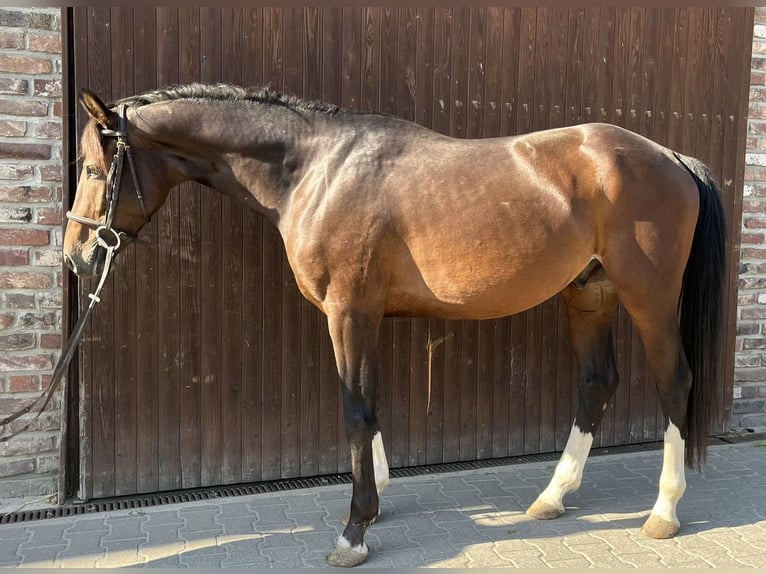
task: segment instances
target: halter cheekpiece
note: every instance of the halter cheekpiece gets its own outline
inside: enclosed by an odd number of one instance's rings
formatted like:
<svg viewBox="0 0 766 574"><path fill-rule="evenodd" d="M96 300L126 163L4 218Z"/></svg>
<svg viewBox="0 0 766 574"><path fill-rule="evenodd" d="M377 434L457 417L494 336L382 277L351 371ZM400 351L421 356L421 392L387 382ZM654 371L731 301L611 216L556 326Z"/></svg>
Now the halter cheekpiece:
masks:
<svg viewBox="0 0 766 574"><path fill-rule="evenodd" d="M71 220L96 229L98 243L103 247L113 247L116 251L121 244L123 239L134 241L135 237L125 232L114 228L113 223L119 196L123 169L126 157L133 181L136 194L142 214L146 223L150 221L147 213L141 188L139 183L131 150L127 140L127 105L121 104L117 107L118 123L118 130L104 128L100 132L102 136L116 138L116 152L113 157L106 179L105 191L108 205L105 221L101 221L77 215L67 210L66 217Z"/></svg>

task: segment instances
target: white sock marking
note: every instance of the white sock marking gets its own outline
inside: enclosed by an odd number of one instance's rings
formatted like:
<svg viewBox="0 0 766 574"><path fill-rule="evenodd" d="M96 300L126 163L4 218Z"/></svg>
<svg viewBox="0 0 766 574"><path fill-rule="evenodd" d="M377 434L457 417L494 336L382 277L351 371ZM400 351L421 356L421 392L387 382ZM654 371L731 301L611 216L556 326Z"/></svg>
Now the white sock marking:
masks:
<svg viewBox="0 0 766 574"><path fill-rule="evenodd" d="M338 539L337 543L337 547L343 549L350 550L356 553L367 555L368 553L368 548L365 542L363 542L360 544L352 547L350 542L341 534Z"/></svg>
<svg viewBox="0 0 766 574"><path fill-rule="evenodd" d="M563 510L563 498L566 493L579 489L585 464L593 441L592 433L583 433L577 426L573 425L564 451L557 465L553 476L548 486L537 498L555 507Z"/></svg>
<svg viewBox="0 0 766 574"><path fill-rule="evenodd" d="M686 484L684 470L684 456L685 442L681 437L680 430L670 421L664 436L664 448L663 465L660 478L658 498L653 508L652 513L660 518L677 526L681 525L676 513L676 505L685 492Z"/></svg>
<svg viewBox="0 0 766 574"><path fill-rule="evenodd" d="M378 431L373 435L372 444L374 473L377 490L379 495L384 490L389 483L389 469L382 439L381 433Z"/></svg>

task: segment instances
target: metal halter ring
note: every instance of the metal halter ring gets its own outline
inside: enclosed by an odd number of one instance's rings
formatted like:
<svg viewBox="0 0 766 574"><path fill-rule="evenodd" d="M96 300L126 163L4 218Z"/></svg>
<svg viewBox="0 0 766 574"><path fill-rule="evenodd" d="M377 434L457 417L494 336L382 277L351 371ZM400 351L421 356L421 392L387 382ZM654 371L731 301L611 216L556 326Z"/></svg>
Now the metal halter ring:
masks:
<svg viewBox="0 0 766 574"><path fill-rule="evenodd" d="M111 248L115 251L119 249L121 242L120 232L101 224L96 230L96 234L99 245L105 248Z"/></svg>

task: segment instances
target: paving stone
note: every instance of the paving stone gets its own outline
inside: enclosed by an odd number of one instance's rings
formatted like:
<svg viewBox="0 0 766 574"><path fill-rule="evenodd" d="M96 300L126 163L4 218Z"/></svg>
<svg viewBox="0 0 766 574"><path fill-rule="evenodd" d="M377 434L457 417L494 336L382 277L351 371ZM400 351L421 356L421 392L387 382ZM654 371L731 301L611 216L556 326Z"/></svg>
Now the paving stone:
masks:
<svg viewBox="0 0 766 574"><path fill-rule="evenodd" d="M29 540L31 536L31 532L24 526L0 526L0 542L5 541L12 541L18 544Z"/></svg>
<svg viewBox="0 0 766 574"><path fill-rule="evenodd" d="M268 559L262 556L257 552L233 551L235 552L227 552L226 556L221 560L220 566L224 568L230 567L253 568L259 568L268 567L269 563Z"/></svg>
<svg viewBox="0 0 766 574"><path fill-rule="evenodd" d="M94 566L98 568L109 567L118 567L131 564L136 564L145 562L146 558L139 552L139 540L115 540L117 541L102 542L102 546L106 549L106 553L103 558L99 558L94 561Z"/></svg>
<svg viewBox="0 0 766 574"><path fill-rule="evenodd" d="M22 559L22 563L27 566L33 566L37 565L41 567L51 566L60 552L66 549L66 544L51 545L28 547L19 550L18 553Z"/></svg>
<svg viewBox="0 0 766 574"><path fill-rule="evenodd" d="M109 518L104 522L109 530L107 534L103 535L102 540L107 541L145 539L147 534L141 530L141 525L148 521L148 517L144 515L145 516Z"/></svg>
<svg viewBox="0 0 766 574"><path fill-rule="evenodd" d="M61 545L64 537L64 533L71 525L70 523L61 521L40 521L35 523L29 530L32 532L32 536L26 541L21 544L20 548L26 549L27 548L49 546Z"/></svg>
<svg viewBox="0 0 766 574"><path fill-rule="evenodd" d="M173 526L177 525L180 526L184 524L184 520L179 514L179 508L168 510L154 510L151 512L146 513L147 519L141 523L145 526Z"/></svg>

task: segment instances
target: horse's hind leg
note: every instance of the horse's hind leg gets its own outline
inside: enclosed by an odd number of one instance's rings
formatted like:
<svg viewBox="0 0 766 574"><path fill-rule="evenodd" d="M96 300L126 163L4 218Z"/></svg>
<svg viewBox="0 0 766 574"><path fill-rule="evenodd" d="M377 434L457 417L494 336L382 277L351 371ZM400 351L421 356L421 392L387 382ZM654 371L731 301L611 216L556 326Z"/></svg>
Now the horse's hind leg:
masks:
<svg viewBox="0 0 766 574"><path fill-rule="evenodd" d="M605 409L618 383L618 376L615 363L612 339L611 322L617 307L617 297L613 286L605 276L603 268L590 269L582 281L577 281L562 292L562 296L567 306L570 333L579 368L579 388L578 409L566 446L549 484L527 511L528 515L538 519L551 519L559 517L564 512L563 499L566 493L576 490L580 484L585 463L591 447L594 433L599 425Z"/></svg>
<svg viewBox="0 0 766 574"><path fill-rule="evenodd" d="M669 421L664 436L664 455L657 500L642 530L647 535L653 538L671 538L678 532L680 525L676 512L676 507L686 488L684 472L685 434L688 399L692 381L692 376L683 351L678 324L676 308L670 301L647 301L637 304L624 296L622 300L641 336L647 360L655 379L662 409Z"/></svg>
<svg viewBox="0 0 766 574"><path fill-rule="evenodd" d="M377 518L379 507L378 491L388 482L388 468L382 448L376 412L377 356L377 341L381 315L359 311L343 310L328 314L328 321L340 379L346 432L351 453L353 491L350 511L345 528L338 540L335 549L326 557L331 566L352 567L365 561L369 552L364 540L366 529Z"/></svg>

